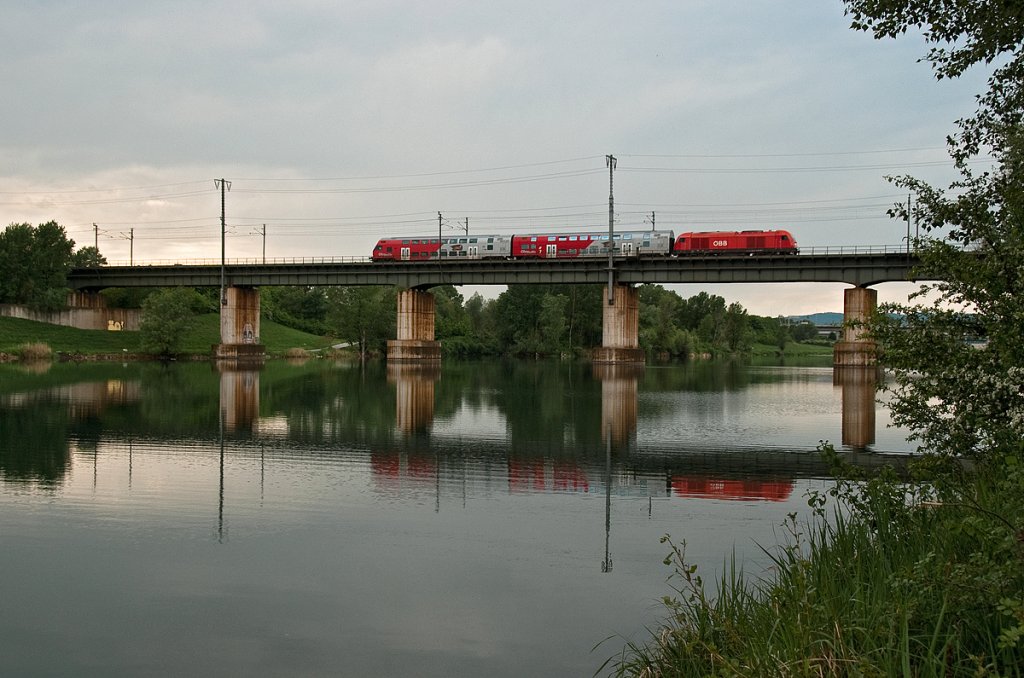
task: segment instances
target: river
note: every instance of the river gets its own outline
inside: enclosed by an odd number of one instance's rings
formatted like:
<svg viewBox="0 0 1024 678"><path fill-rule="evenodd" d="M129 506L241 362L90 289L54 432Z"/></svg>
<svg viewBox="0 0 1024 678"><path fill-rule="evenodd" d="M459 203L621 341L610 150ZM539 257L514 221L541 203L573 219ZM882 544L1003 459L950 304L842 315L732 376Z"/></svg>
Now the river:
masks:
<svg viewBox="0 0 1024 678"><path fill-rule="evenodd" d="M0 364L0 572L4 578L0 654L7 676L589 676L629 641L641 642L664 615L659 599L671 592L663 534L685 543L688 559L710 578L732 554L754 575L767 565L760 547L777 544L787 513L807 514L805 492L825 486L827 472L815 453L819 440L830 440L856 465L900 464L912 448L875 399L873 376L834 375L831 367L703 363L606 370L570 363L446 363L438 369L272 361L259 370L220 370L208 364L57 364L37 369Z"/></svg>

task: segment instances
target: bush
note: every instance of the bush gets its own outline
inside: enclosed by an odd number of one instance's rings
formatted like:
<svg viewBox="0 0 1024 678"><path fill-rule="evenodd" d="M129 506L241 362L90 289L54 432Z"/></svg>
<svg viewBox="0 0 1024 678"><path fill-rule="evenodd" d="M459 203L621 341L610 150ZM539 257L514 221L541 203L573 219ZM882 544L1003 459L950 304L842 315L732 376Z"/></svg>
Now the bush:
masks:
<svg viewBox="0 0 1024 678"><path fill-rule="evenodd" d="M21 361L51 360L53 352L50 346L44 343L38 342L20 345L15 352Z"/></svg>
<svg viewBox="0 0 1024 678"><path fill-rule="evenodd" d="M148 297L143 303L140 331L143 349L148 352L163 356L174 355L180 351L185 338L195 319L193 308L197 295L193 290L184 288L160 289Z"/></svg>

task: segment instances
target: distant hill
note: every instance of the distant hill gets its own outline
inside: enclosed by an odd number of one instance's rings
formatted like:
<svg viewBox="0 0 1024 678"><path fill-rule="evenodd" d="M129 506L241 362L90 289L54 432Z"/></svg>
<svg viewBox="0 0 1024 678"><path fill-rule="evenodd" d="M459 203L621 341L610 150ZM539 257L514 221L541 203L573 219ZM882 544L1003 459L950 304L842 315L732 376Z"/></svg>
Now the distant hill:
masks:
<svg viewBox="0 0 1024 678"><path fill-rule="evenodd" d="M842 312L822 312L806 315L787 316L787 319L793 322L801 322L808 321L817 326L830 326L841 325L844 317Z"/></svg>

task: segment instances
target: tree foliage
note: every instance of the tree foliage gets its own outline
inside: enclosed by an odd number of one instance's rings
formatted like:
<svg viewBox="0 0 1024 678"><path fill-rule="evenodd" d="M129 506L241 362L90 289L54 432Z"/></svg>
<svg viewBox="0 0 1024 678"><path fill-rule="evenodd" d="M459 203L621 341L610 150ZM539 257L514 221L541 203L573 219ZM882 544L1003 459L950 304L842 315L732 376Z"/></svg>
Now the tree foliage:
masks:
<svg viewBox="0 0 1024 678"><path fill-rule="evenodd" d="M330 332L339 338L356 346L362 358L374 353L384 354L386 348L386 341L395 337L396 299L396 290L390 286L374 286L370 287L347 287L329 288L327 295L327 325Z"/></svg>
<svg viewBox="0 0 1024 678"><path fill-rule="evenodd" d="M85 246L74 252L71 259L70 266L73 268L97 268L106 264L107 260L96 246Z"/></svg>
<svg viewBox="0 0 1024 678"><path fill-rule="evenodd" d="M873 31L876 37L895 37L914 27L922 28L926 41L937 45L926 55L939 78L958 76L973 65L1001 62L988 80L989 91L979 96L977 113L956 123L958 132L947 139L951 157L961 176L944 191L910 176L892 178L895 184L916 194L915 215L927 235L917 244L922 260L921 279L940 278L939 282L924 285L909 305L884 305L870 328L883 347L882 360L896 371L892 408L895 422L911 428L924 447L940 453L984 455L997 449L1017 448L1024 433L1024 263L1024 53L1024 4L1018 2L917 0L913 2L847 0L854 28ZM986 152L992 159L992 168L976 174L966 162ZM894 207L890 214L906 219L907 206ZM982 348L974 348L970 340L984 340Z"/></svg>
<svg viewBox="0 0 1024 678"><path fill-rule="evenodd" d="M142 348L147 352L166 357L175 355L180 352L185 338L195 319L194 307L198 302L196 292L189 288L164 288L151 293L143 302L139 329Z"/></svg>
<svg viewBox="0 0 1024 678"><path fill-rule="evenodd" d="M0 234L0 303L25 304L36 309L49 311L65 308L67 291L67 274L71 267L74 241L68 238L64 228L53 220L35 227L26 223L12 224Z"/></svg>
<svg viewBox="0 0 1024 678"><path fill-rule="evenodd" d="M326 321L328 308L327 294L322 287L296 286L268 287L261 290L261 313L263 317L286 326L314 334L322 335L327 333Z"/></svg>

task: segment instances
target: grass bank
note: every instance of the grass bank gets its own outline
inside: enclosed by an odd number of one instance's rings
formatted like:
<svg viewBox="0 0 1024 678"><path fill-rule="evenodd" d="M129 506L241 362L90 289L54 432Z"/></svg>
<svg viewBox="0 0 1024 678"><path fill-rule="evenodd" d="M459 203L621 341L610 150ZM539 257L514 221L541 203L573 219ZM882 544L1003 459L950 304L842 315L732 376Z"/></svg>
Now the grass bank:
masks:
<svg viewBox="0 0 1024 678"><path fill-rule="evenodd" d="M102 330L83 330L14 318L0 317L0 353L15 354L21 346L29 344L46 344L56 353L87 356L102 355L136 354L141 352L139 332L114 332ZM297 348L309 350L327 348L331 342L327 339L289 328L264 319L261 323L261 340L270 354L283 354L290 349ZM182 349L183 354L210 355L212 345L219 342L220 323L218 314L205 314L197 316L190 332L186 335Z"/></svg>
<svg viewBox="0 0 1024 678"><path fill-rule="evenodd" d="M790 543L770 553L774 565L765 577L750 576L732 562L710 586L686 561L685 544L672 544L666 563L674 566L675 595L666 599L668 618L646 644L632 644L609 662L616 676L1020 676L1024 671L1024 455L1020 449L967 470L958 464L928 458L917 467L926 479L908 484L890 475L859 481L848 468L829 495L811 496L817 519L804 527L789 519Z"/></svg>

